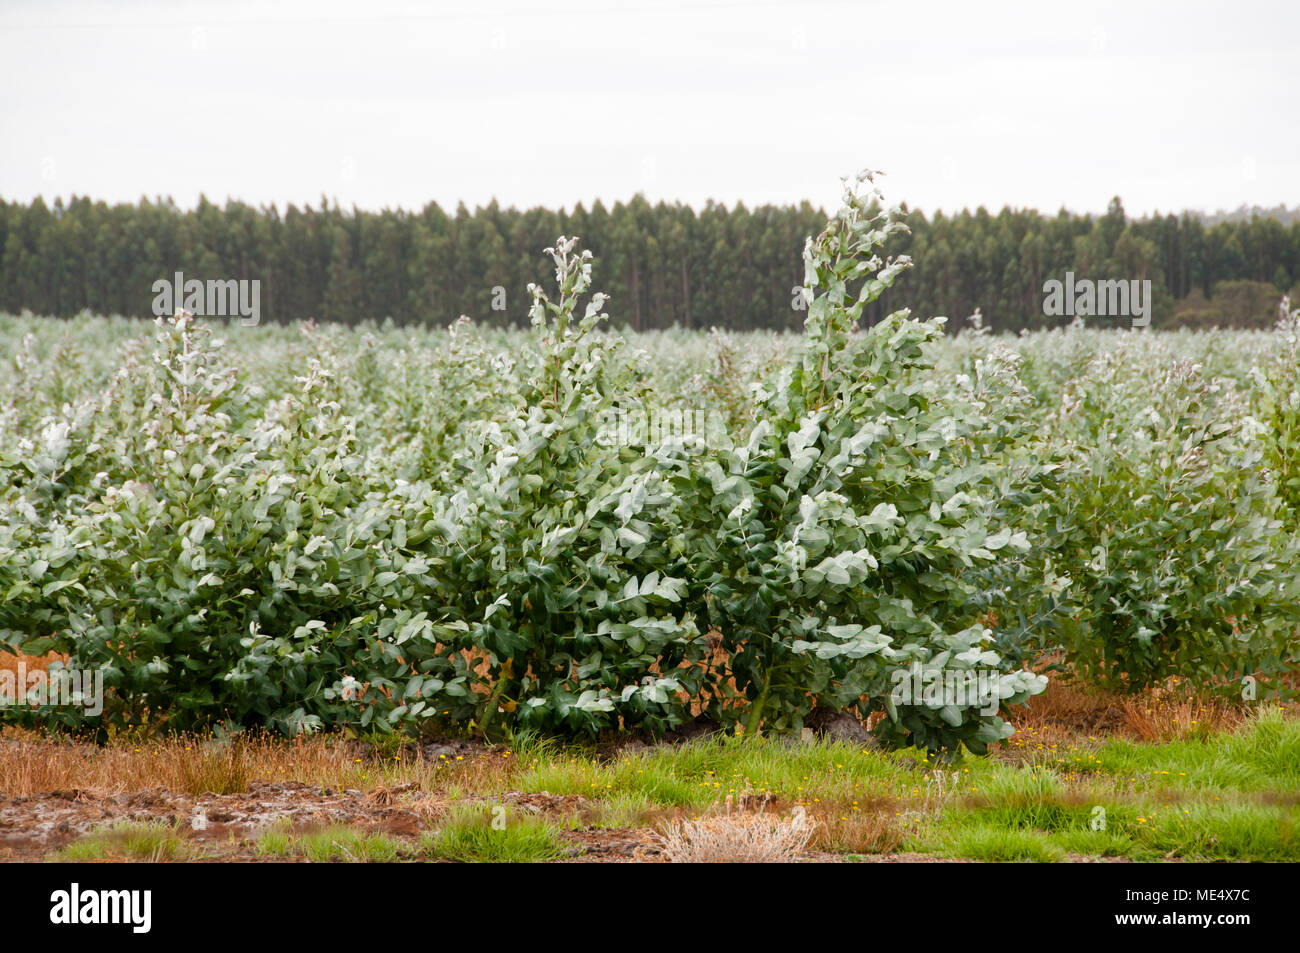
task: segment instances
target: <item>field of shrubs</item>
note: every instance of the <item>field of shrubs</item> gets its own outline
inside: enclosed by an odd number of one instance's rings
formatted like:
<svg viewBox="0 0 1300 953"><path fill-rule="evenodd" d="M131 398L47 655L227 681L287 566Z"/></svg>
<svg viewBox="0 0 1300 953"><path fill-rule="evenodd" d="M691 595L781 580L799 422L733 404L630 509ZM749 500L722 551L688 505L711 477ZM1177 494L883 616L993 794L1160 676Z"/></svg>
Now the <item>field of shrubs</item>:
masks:
<svg viewBox="0 0 1300 953"><path fill-rule="evenodd" d="M22 730L57 728L99 741L124 731L236 732L256 728L291 736L341 730L351 737L651 739L705 725L728 734L794 736L848 711L886 748L916 748L940 762L1009 742L1009 712L1064 676L1122 697L1179 683L1238 704L1291 698L1300 622L1300 393L1296 313L1283 304L1276 332L1144 332L1077 326L1007 338L901 311L866 329L857 317L909 264L886 255L898 222L875 206L865 180L805 252L807 321L803 335L620 333L607 318L599 264L564 237L552 249L554 286L532 289L531 331L483 331L467 318L448 329L298 325L250 327L194 319L0 316L0 651L60 660L51 671L103 673L103 711L72 704L7 704L0 718Z"/></svg>

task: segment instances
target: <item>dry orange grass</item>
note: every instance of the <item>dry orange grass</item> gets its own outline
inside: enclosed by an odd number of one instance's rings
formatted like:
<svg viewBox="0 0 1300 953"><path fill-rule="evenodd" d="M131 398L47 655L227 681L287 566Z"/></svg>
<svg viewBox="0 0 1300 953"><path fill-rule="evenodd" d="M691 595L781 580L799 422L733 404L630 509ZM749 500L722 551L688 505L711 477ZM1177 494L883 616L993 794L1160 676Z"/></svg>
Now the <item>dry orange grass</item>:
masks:
<svg viewBox="0 0 1300 953"><path fill-rule="evenodd" d="M1011 710L1010 720L1018 732L1051 742L1071 741L1081 735L1099 735L1112 733L1120 726L1122 698L1104 691L1083 686L1058 676L1050 679L1045 693L1031 698L1026 706L1017 706Z"/></svg>
<svg viewBox="0 0 1300 953"><path fill-rule="evenodd" d="M1204 739L1213 734L1235 728L1250 716L1249 706L1233 706L1221 698L1178 692L1176 681L1172 687L1154 689L1140 696L1125 698L1120 705L1121 731L1139 741L1160 742L1189 739Z"/></svg>
<svg viewBox="0 0 1300 953"><path fill-rule="evenodd" d="M51 653L41 656L16 655L7 651L0 651L0 671L13 671L15 678L18 673L20 663L24 665L27 672L39 670L45 671L52 662L56 661L67 662L67 656L56 653Z"/></svg>
<svg viewBox="0 0 1300 953"><path fill-rule="evenodd" d="M233 793L246 790L251 780L298 780L308 782L321 777L338 777L347 769L350 760L344 748L309 739L294 742L263 740L241 741L222 746L193 739L178 738L132 744L120 742L102 746L41 737L35 733L10 731L0 743L0 795L14 796L77 790L108 796L158 787L191 793Z"/></svg>
<svg viewBox="0 0 1300 953"><path fill-rule="evenodd" d="M906 838L906 834L894 810L854 810L843 805L831 804L809 811L809 815L816 825L808 844L811 849L839 853L880 854L896 852Z"/></svg>
<svg viewBox="0 0 1300 953"><path fill-rule="evenodd" d="M1235 705L1221 697L1193 690L1181 679L1170 679L1167 683L1133 695L1122 695L1082 684L1065 675L1051 678L1046 692L1030 699L1027 706L1013 709L1010 719L1017 730L1043 746L1059 745L1108 736L1120 736L1139 741L1167 741L1203 737L1235 727L1249 716L1250 707Z"/></svg>
<svg viewBox="0 0 1300 953"><path fill-rule="evenodd" d="M115 742L102 746L45 738L35 733L10 729L0 734L0 797L77 790L108 796L159 787L175 792L224 794L245 792L253 782L299 782L324 787L370 791L413 784L426 791L453 785L468 792L495 786L514 769L510 759L495 755L430 760L401 756L382 759L364 755L357 745L334 739L255 736L222 744L186 736L138 743Z"/></svg>

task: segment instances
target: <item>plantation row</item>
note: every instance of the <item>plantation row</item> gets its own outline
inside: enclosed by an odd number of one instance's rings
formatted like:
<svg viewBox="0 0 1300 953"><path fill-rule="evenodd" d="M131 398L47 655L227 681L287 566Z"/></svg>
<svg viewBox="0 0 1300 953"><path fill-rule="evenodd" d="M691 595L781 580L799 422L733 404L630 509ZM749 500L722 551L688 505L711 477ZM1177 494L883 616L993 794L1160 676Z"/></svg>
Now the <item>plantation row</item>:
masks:
<svg viewBox="0 0 1300 953"><path fill-rule="evenodd" d="M745 730L798 731L815 708L886 714L875 731L884 743L981 750L1011 729L988 705L896 695L901 671L931 680L980 674L1004 708L1043 690L1046 679L1027 670L1061 660L1098 683L1135 690L1175 674L1237 692L1236 678L1262 674L1261 696L1296 664L1300 410L1294 312L1278 331L1150 334L1069 329L1006 339L975 331L945 338L942 322L896 313L864 332L857 319L909 263L878 253L901 224L853 187L842 210L804 253L809 307L803 336L605 333L604 295L591 293L592 261L570 238L554 246L555 293L535 289L530 332L483 331L464 319L446 332L326 327L213 329L181 314L149 335L127 320L0 318L6 361L0 380L0 646L30 654L67 653L69 669L104 671L106 709L0 707L0 719L93 726L149 722L176 728L270 725L289 733L326 727L591 733L617 729L665 732L701 714Z"/></svg>

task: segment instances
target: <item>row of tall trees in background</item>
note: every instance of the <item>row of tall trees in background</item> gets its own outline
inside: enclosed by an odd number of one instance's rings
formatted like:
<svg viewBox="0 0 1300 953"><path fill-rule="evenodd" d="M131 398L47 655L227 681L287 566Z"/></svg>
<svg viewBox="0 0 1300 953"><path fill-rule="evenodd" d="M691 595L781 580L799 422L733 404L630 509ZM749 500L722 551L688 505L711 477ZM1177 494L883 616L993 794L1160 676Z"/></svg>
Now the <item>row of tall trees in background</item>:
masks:
<svg viewBox="0 0 1300 953"><path fill-rule="evenodd" d="M399 323L446 324L463 313L487 323L514 324L525 321L528 283L548 280L542 251L560 234L579 236L596 257L596 286L611 292L614 323L637 329L720 326L735 329L796 328L804 321L794 289L803 279L800 257L805 237L821 230L826 213L806 203L796 207L651 204L639 195L629 202L563 211L459 207L451 215L434 203L420 211L346 211L322 201L319 207L258 208L232 201L221 207L203 198L195 209L181 210L170 199L113 205L82 198L25 204L0 201L0 310L66 316L81 312L151 315L155 282L181 271L187 279L260 279L262 320L311 318L349 324L388 317ZM912 255L916 266L866 312L869 321L905 304L921 315L945 314L958 319L980 308L987 324L998 331L1042 327L1061 322L1043 315L1043 282L1072 270L1079 277L1152 279L1156 302L1156 324L1265 324L1276 296L1300 281L1300 220L1285 226L1270 216L1206 225L1193 213L1129 219L1116 198L1103 216L1004 209L994 215L982 208L951 215L907 212L911 235L896 237L888 250Z"/></svg>

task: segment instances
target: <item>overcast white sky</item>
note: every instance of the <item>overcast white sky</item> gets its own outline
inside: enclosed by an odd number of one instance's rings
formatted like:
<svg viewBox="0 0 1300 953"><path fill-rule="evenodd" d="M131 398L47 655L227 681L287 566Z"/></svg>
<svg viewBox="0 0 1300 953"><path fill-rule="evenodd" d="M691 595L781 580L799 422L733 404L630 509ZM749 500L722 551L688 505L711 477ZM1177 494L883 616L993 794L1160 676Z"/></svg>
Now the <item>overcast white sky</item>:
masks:
<svg viewBox="0 0 1300 953"><path fill-rule="evenodd" d="M1013 205L1098 212L1118 193L1130 212L1300 203L1300 10L1295 0L1169 3L781 2L642 0L627 5L580 0L441 3L103 3L0 0L0 195L9 200L77 194L119 202L166 194L188 207L203 193L215 201L318 203L322 193L347 206L421 208L426 202L560 207L645 194L654 201L836 204L839 176L864 166L886 170L886 197L926 209Z"/></svg>

